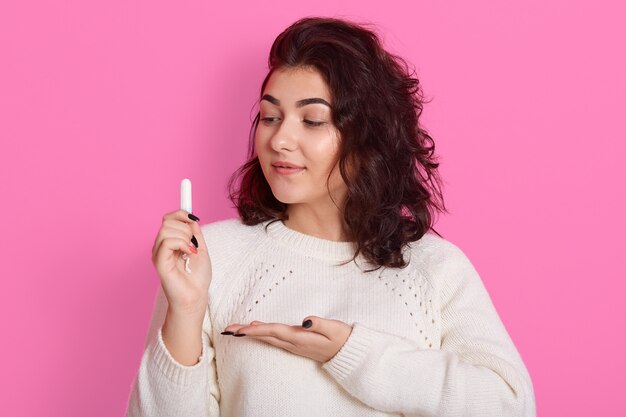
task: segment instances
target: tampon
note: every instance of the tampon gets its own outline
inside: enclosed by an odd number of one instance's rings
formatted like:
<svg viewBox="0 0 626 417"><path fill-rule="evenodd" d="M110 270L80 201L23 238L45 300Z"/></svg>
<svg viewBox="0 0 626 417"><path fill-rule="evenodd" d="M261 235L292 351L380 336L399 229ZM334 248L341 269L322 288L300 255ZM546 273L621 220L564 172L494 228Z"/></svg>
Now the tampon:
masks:
<svg viewBox="0 0 626 417"><path fill-rule="evenodd" d="M189 179L186 178L181 181L180 190L180 208L192 214L192 185ZM185 261L185 270L187 273L191 273L189 266L190 257L185 253L183 253L182 257Z"/></svg>

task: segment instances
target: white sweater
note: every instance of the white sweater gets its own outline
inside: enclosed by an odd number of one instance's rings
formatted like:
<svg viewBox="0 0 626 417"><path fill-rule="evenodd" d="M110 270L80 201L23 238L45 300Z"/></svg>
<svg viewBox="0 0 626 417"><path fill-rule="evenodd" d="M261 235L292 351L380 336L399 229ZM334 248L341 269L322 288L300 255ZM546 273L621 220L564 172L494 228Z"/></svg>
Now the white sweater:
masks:
<svg viewBox="0 0 626 417"><path fill-rule="evenodd" d="M333 264L352 258L354 244L321 239L290 229L280 221L270 224L266 233L264 226L270 221L254 226L246 226L237 218L201 225L212 262L212 280L209 292L209 304L203 323L203 352L198 364L189 367L177 363L166 349L161 336L161 329L167 308L167 300L159 287L142 359L131 389L126 416L316 417L329 416L536 416L535 398L530 376L514 344L499 317L479 275L464 253L452 243L433 234L427 234L405 249L405 259L411 259L408 268L385 268L364 274L373 267L360 254L355 261L340 267ZM322 363L289 352L259 340L220 334L231 323L249 324L253 320L296 325L309 315L340 320L353 326L352 332L340 351L328 362Z"/></svg>

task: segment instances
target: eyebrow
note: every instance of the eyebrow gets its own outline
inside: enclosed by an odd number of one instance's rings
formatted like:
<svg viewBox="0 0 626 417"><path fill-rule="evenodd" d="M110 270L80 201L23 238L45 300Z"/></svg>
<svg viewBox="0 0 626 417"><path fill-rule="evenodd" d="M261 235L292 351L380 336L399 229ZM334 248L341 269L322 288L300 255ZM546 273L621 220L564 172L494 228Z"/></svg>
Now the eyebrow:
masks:
<svg viewBox="0 0 626 417"><path fill-rule="evenodd" d="M298 108L302 107L306 105L318 103L323 104L327 106L332 109L332 106L325 100L321 98L306 98L296 102L296 107ZM268 94L266 94L260 99L268 101L273 104L279 106L280 104L280 100Z"/></svg>

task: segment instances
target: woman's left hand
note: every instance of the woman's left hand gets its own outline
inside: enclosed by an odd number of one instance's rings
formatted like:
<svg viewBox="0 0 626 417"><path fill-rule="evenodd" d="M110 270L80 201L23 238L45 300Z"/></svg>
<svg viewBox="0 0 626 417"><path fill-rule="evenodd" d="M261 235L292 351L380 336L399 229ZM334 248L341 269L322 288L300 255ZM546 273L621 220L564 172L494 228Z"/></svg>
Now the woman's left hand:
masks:
<svg viewBox="0 0 626 417"><path fill-rule="evenodd" d="M249 325L231 324L224 329L225 332L232 332L263 341L298 355L310 358L319 362L326 362L335 356L350 336L353 327L339 320L321 318L316 316L309 316L303 320L303 325L289 325L278 323L266 323L258 321L252 321ZM310 327L304 327L309 319L311 323Z"/></svg>

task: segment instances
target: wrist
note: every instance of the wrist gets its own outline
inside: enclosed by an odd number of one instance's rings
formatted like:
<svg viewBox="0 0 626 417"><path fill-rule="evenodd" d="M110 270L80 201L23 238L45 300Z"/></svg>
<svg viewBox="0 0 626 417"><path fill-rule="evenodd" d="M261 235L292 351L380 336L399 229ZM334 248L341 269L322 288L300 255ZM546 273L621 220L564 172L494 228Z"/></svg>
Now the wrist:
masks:
<svg viewBox="0 0 626 417"><path fill-rule="evenodd" d="M197 304L184 306L179 306L169 305L166 314L166 320L178 323L198 323L201 325L205 315L207 307L207 302L202 302Z"/></svg>
<svg viewBox="0 0 626 417"><path fill-rule="evenodd" d="M197 314L200 310L204 311L208 303L208 291L197 291L197 294L187 294L183 297L179 297L175 302L169 302L168 298L168 307L173 310L182 314Z"/></svg>

